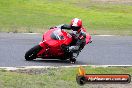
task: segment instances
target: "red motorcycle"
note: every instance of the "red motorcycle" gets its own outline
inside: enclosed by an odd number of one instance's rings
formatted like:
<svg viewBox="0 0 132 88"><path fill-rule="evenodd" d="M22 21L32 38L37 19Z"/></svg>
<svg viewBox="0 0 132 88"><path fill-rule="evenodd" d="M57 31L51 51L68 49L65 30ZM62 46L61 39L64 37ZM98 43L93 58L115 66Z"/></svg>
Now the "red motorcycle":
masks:
<svg viewBox="0 0 132 88"><path fill-rule="evenodd" d="M58 28L54 28L47 31L47 32L43 34L43 38L41 42L40 41L39 45L34 46L34 47L27 51L25 55L25 59L29 61L30 60L37 59L35 58L51 59L57 59L66 60L70 60L70 61L75 63L75 61L77 60L73 59L72 54L71 52L66 52L67 49L66 48L72 41L72 36L66 31ZM86 39L86 44L87 44L91 41L91 37L88 33Z"/></svg>

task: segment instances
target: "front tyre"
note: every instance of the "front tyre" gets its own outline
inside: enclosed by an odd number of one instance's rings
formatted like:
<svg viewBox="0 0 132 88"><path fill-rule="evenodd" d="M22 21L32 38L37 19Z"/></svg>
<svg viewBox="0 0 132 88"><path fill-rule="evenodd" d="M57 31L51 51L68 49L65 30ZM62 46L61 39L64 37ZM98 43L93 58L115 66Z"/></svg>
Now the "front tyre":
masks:
<svg viewBox="0 0 132 88"><path fill-rule="evenodd" d="M25 59L28 61L35 59L36 59L37 55L37 53L41 50L41 46L37 45L35 46L29 50L25 53Z"/></svg>

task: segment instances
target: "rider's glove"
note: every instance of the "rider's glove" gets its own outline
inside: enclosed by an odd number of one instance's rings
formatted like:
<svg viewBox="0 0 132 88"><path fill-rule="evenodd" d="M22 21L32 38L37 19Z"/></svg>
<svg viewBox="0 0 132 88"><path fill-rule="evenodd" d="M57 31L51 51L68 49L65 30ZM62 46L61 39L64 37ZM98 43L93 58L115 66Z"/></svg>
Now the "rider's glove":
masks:
<svg viewBox="0 0 132 88"><path fill-rule="evenodd" d="M58 28L62 29L63 24L53 27L50 27L50 29Z"/></svg>
<svg viewBox="0 0 132 88"><path fill-rule="evenodd" d="M53 29L57 27L55 27L50 27L50 29Z"/></svg>
<svg viewBox="0 0 132 88"><path fill-rule="evenodd" d="M65 24L62 24L55 27L62 29L62 26Z"/></svg>

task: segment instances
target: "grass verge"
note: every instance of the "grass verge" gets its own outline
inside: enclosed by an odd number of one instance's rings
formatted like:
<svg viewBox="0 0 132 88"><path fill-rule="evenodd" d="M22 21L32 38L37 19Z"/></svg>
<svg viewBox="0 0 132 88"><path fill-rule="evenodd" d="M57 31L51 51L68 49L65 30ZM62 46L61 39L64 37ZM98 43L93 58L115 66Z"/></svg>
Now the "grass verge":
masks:
<svg viewBox="0 0 132 88"><path fill-rule="evenodd" d="M49 28L49 27L64 23L65 23L69 24L71 19L75 17L81 18L83 21L84 25L88 30L91 34L109 34L128 35L132 35L132 3L125 4L116 2L117 3L102 3L96 2L96 0L48 0L1 0L0 3L0 32L31 32L29 33L35 32L39 32L43 33L43 31Z"/></svg>
<svg viewBox="0 0 132 88"><path fill-rule="evenodd" d="M44 68L46 69L42 68L44 69L34 69L22 70L10 71L6 71L1 69L0 72L0 88L79 88L82 86L79 86L76 82L76 75L78 72L78 68ZM132 75L132 67L105 67L107 68L101 67L93 67L87 66L89 67L83 67L86 69L86 73L89 74L128 74ZM81 87L84 88L88 87L88 85L85 85Z"/></svg>

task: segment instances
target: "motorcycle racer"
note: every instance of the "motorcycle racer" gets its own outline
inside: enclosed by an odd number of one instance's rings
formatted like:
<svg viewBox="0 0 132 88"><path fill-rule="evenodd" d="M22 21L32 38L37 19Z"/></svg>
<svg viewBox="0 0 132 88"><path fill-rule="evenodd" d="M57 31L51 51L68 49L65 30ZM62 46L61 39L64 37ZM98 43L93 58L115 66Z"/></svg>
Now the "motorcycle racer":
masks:
<svg viewBox="0 0 132 88"><path fill-rule="evenodd" d="M66 50L66 51L70 52L74 52L72 53L73 55L73 63L76 57L77 57L79 53L84 47L86 43L86 30L83 26L82 24L82 20L78 18L73 18L75 19L72 19L70 24L64 24L57 26L55 26L63 30L64 29L72 30L72 33L70 33L72 36L73 40L70 45L65 48Z"/></svg>

